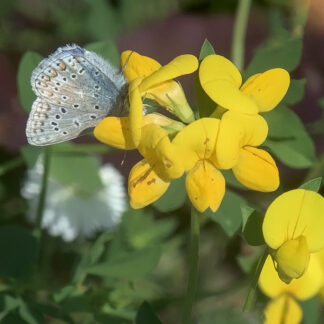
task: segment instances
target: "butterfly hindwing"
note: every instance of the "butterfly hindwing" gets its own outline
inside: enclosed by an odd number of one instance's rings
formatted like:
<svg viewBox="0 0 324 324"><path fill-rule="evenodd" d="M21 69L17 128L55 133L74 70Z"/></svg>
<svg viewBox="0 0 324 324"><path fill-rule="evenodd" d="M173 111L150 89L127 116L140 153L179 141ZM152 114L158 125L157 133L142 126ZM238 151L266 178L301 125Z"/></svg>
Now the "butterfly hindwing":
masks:
<svg viewBox="0 0 324 324"><path fill-rule="evenodd" d="M117 99L121 90L126 83L125 79L114 67L94 53L86 50L76 45L69 45L57 50L54 54L43 60L33 72L31 80L32 88L38 97L34 103L27 124L26 134L30 144L37 145L44 145L56 143L72 139L78 136L85 129L96 126L100 120L109 114L118 112L122 110L121 103Z"/></svg>
<svg viewBox="0 0 324 324"><path fill-rule="evenodd" d="M99 113L84 112L80 114L76 109L67 109L61 106L50 103L38 97L34 102L32 108L27 124L26 133L29 144L40 146L58 143L78 137L82 131L95 126L105 115L99 115Z"/></svg>

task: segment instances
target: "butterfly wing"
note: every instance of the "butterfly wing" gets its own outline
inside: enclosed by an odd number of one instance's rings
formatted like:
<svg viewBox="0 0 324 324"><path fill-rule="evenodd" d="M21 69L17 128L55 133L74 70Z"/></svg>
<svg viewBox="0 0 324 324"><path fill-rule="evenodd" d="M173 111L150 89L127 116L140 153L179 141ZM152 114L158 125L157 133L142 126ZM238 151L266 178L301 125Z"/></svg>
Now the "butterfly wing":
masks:
<svg viewBox="0 0 324 324"><path fill-rule="evenodd" d="M100 120L109 114L119 114L122 110L122 102L118 98L126 83L124 77L111 65L96 54L88 51L76 45L69 45L58 49L54 54L42 61L32 74L31 82L33 90L38 97L33 104L31 112L27 123L26 134L29 143L33 145L45 145L57 143L75 138L85 129L96 126Z"/></svg>

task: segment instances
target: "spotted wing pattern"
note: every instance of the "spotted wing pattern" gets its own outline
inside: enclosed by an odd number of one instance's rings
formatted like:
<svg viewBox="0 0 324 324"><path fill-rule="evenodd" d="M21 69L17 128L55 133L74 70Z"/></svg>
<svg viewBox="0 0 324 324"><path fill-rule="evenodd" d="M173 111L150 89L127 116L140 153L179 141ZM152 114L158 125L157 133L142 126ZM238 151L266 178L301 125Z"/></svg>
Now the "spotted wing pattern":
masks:
<svg viewBox="0 0 324 324"><path fill-rule="evenodd" d="M101 119L110 114L119 115L123 109L123 101L119 100L120 94L125 88L126 82L122 74L99 56L76 45L68 45L59 49L53 54L42 61L34 71L31 78L32 87L37 97L32 106L26 129L26 136L30 144L39 146L57 143L76 138L84 130L96 126Z"/></svg>

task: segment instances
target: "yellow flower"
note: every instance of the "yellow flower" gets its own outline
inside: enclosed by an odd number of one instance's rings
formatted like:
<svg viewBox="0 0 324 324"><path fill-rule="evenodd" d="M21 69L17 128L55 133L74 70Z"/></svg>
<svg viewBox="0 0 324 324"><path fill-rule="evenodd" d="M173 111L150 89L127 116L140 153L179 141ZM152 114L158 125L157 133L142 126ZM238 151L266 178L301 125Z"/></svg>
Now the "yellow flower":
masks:
<svg viewBox="0 0 324 324"><path fill-rule="evenodd" d="M324 237L323 233L324 223L324 198L319 194L312 191L301 189L297 189L286 192L275 199L269 207L265 216L262 229L265 241L269 247L273 250L272 254L275 262L279 277L285 282L289 282L293 279L301 277L307 269L309 261L310 254L318 251L324 247Z"/></svg>
<svg viewBox="0 0 324 324"><path fill-rule="evenodd" d="M224 57L219 55L208 55L201 63L199 70L199 76L201 85L204 90L212 100L222 107L235 112L253 115L262 112L270 111L277 106L287 92L289 86L290 80L289 74L286 70L279 68L272 69L252 76L242 85L242 76L234 64Z"/></svg>
<svg viewBox="0 0 324 324"><path fill-rule="evenodd" d="M130 198L130 204L135 209L142 208L152 203L162 196L167 189L171 180L179 177L184 173L184 168L177 154L177 149L170 141L167 131L171 131L180 130L184 125L160 114L153 113L143 116L141 131L142 136L139 144L136 148L130 130L130 122L128 117L108 117L102 120L97 126L94 131L95 137L100 141L106 144L120 149L129 150L137 148L144 158L133 167L129 175L128 184L128 190Z"/></svg>
<svg viewBox="0 0 324 324"><path fill-rule="evenodd" d="M94 135L99 141L116 148L126 150L131 150L136 149L130 130L130 124L129 117L107 117L101 120L94 130ZM141 128L146 125L153 123L159 125L170 133L178 131L185 126L181 123L173 120L163 115L156 113L152 113L144 116L143 115Z"/></svg>
<svg viewBox="0 0 324 324"><path fill-rule="evenodd" d="M309 266L304 275L288 284L285 283L280 280L277 274L270 256L268 256L261 273L259 280L259 285L261 289L271 300L266 307L265 312L265 324L297 324L301 322L302 318L302 311L296 300L306 300L316 295L323 284L323 273L317 258L314 254L310 259Z"/></svg>
<svg viewBox="0 0 324 324"><path fill-rule="evenodd" d="M142 208L152 203L162 196L167 189L171 180L183 176L184 168L178 156L177 148L170 142L167 132L155 124L151 123L142 127L142 137L138 149L144 159L137 163L132 169L129 175L128 184L128 191L130 198L130 204L135 209Z"/></svg>
<svg viewBox="0 0 324 324"><path fill-rule="evenodd" d="M162 66L156 61L152 59L134 52L128 51L124 51L121 55L121 64L125 67L124 74L130 83L129 88L129 93L130 111L129 115L130 121L130 130L135 146L138 146L141 136L141 131L143 110L142 97L154 100L160 105L164 107L181 119L184 123L191 123L194 119L194 115L187 101L182 88L180 84L172 79L194 72L198 67L198 61L196 57L188 54L178 56L166 65Z"/></svg>
<svg viewBox="0 0 324 324"><path fill-rule="evenodd" d="M268 126L264 118L259 115L248 115L231 111L227 111L222 117L220 123L218 137L216 145L216 158L221 169L227 169L231 168L237 180L247 187L251 189L263 192L268 192L276 190L279 185L279 173L275 162L269 153L261 149L255 147L263 143L267 136L268 132Z"/></svg>
<svg viewBox="0 0 324 324"><path fill-rule="evenodd" d="M321 249L320 251L314 254L317 258L318 259L322 270L323 275L324 277L324 249ZM319 293L321 300L324 301L324 281L323 284Z"/></svg>
<svg viewBox="0 0 324 324"><path fill-rule="evenodd" d="M177 147L178 157L182 159L184 167L187 172L186 179L186 190L191 202L196 209L201 212L205 211L208 207L215 211L217 210L223 198L225 191L225 181L223 176L218 169L218 165L215 156L215 148L219 125L219 120L214 118L203 118L194 122L187 126L177 134L172 143Z"/></svg>

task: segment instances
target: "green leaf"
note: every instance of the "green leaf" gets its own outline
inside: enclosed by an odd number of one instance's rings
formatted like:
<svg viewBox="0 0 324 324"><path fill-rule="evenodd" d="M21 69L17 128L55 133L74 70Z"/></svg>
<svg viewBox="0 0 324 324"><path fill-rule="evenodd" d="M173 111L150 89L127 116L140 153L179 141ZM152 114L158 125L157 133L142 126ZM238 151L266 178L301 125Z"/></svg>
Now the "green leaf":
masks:
<svg viewBox="0 0 324 324"><path fill-rule="evenodd" d="M291 167L296 168L306 168L310 167L314 164L315 160L315 149L314 145L312 141L309 137L300 137L295 139L278 141L269 139L266 140L264 144L267 147L285 164Z"/></svg>
<svg viewBox="0 0 324 324"><path fill-rule="evenodd" d="M20 150L24 160L29 168L33 168L39 156L43 149L40 147L33 146L29 145L26 145L22 147L21 146Z"/></svg>
<svg viewBox="0 0 324 324"><path fill-rule="evenodd" d="M199 61L201 61L206 57L209 55L215 54L215 51L212 45L208 40L209 39L205 39L203 45L202 45L199 57Z"/></svg>
<svg viewBox="0 0 324 324"><path fill-rule="evenodd" d="M230 170L222 170L222 173L225 179L227 185L229 185L234 188L242 190L248 190L248 188L247 188L240 183L235 177L232 171Z"/></svg>
<svg viewBox="0 0 324 324"><path fill-rule="evenodd" d="M273 110L262 115L267 122L269 126L269 130L268 137L276 139L291 139L299 137L307 136L308 135L305 130L304 126L302 122L298 116L294 111L282 104L281 104Z"/></svg>
<svg viewBox="0 0 324 324"><path fill-rule="evenodd" d="M225 196L221 204L219 209L215 213L208 209L205 213L214 221L220 224L229 237L232 237L240 227L242 221L241 212L241 207L246 205L246 201L242 197L235 193L229 190L226 190Z"/></svg>
<svg viewBox="0 0 324 324"><path fill-rule="evenodd" d="M300 38L291 36L287 33L285 33L280 36L282 37L277 37L269 39L266 43L260 46L256 51L252 59L245 72L245 80L249 77L254 74L263 72L269 69L276 68L281 68L285 69L289 72L293 71L298 65L300 61L302 52L302 41Z"/></svg>
<svg viewBox="0 0 324 324"><path fill-rule="evenodd" d="M240 267L244 272L244 273L248 274L251 273L251 272L254 267L256 263L256 258L254 255L250 256L249 255L247 256L241 256L237 257L237 260Z"/></svg>
<svg viewBox="0 0 324 324"><path fill-rule="evenodd" d="M175 210L179 208L185 203L186 199L185 180L185 176L181 177L181 178L173 180L165 194L158 200L153 204L154 207L161 212L169 212Z"/></svg>
<svg viewBox="0 0 324 324"><path fill-rule="evenodd" d="M36 238L28 231L22 227L11 225L6 225L1 227L0 228L0 276L7 277L14 277L19 278L28 275L30 271L35 260L38 248L38 244Z"/></svg>
<svg viewBox="0 0 324 324"><path fill-rule="evenodd" d="M42 56L37 53L29 51L25 53L20 62L18 69L17 81L18 91L20 103L23 108L26 112L30 112L33 101L36 99L36 96L32 90L31 84L30 82L32 71L37 67L38 63L42 60Z"/></svg>
<svg viewBox="0 0 324 324"><path fill-rule="evenodd" d="M319 106L324 110L324 97L323 97L319 99L318 102Z"/></svg>
<svg viewBox="0 0 324 324"><path fill-rule="evenodd" d="M118 31L119 25L116 14L114 9L110 3L104 0L88 0L89 9L85 23L86 29L91 37L94 39L101 40L113 39Z"/></svg>
<svg viewBox="0 0 324 324"><path fill-rule="evenodd" d="M108 40L104 40L106 41L101 41L88 44L85 47L87 50L92 51L100 55L106 60L108 61L113 65L118 68L120 67L120 62L118 50L113 42Z"/></svg>
<svg viewBox="0 0 324 324"><path fill-rule="evenodd" d="M147 302L143 302L138 311L136 315L135 322L135 324L162 324L162 323L155 313L151 307Z"/></svg>
<svg viewBox="0 0 324 324"><path fill-rule="evenodd" d="M211 115L215 109L216 109L217 105L205 92L201 86L199 78L199 74L197 70L194 81L194 90L196 102L197 106L199 110L199 114L200 118L207 117ZM212 54L216 54L213 47L207 39L205 39L200 52L199 60L201 61L207 56Z"/></svg>
<svg viewBox="0 0 324 324"><path fill-rule="evenodd" d="M73 186L78 191L87 195L90 195L101 189L103 185L99 175L99 165L98 161L94 158L84 155L52 154L50 168L50 176L63 184ZM73 147L72 143L65 143L65 145Z"/></svg>
<svg viewBox="0 0 324 324"><path fill-rule="evenodd" d="M199 322L201 324L213 324L217 323L236 324L251 324L255 322L251 320L249 320L248 314L243 313L236 310L232 308L219 308L211 314L207 314L202 317Z"/></svg>
<svg viewBox="0 0 324 324"><path fill-rule="evenodd" d="M312 298L304 301L301 301L300 304L302 309L303 317L303 324L310 324L319 323L322 321L319 321L320 317L321 303L322 305L320 298L316 296Z"/></svg>
<svg viewBox="0 0 324 324"><path fill-rule="evenodd" d="M282 102L286 104L292 105L297 103L301 101L303 99L305 90L306 80L307 79L302 79L296 80L292 79L290 82L290 85L288 90Z"/></svg>
<svg viewBox="0 0 324 324"><path fill-rule="evenodd" d="M316 160L315 153L315 147L313 141L306 131L303 124L298 116L290 109L283 105L279 105L276 109L263 115L269 126L269 132L268 139L265 141L264 146L268 147L281 161L289 166L296 168L306 168L312 166Z"/></svg>
<svg viewBox="0 0 324 324"><path fill-rule="evenodd" d="M243 206L241 207L242 215L242 232L245 239L249 245L256 246L261 245L265 243L264 240L262 230L263 216L259 213L253 209L247 206Z"/></svg>
<svg viewBox="0 0 324 324"><path fill-rule="evenodd" d="M161 247L152 245L139 250L121 254L119 258L114 258L113 260L101 263L94 266L91 266L88 270L89 273L101 276L115 278L121 278L130 280L139 278L143 277L152 272L152 271L157 264L159 260L161 253Z"/></svg>
<svg viewBox="0 0 324 324"><path fill-rule="evenodd" d="M313 179L303 184L298 188L303 189L304 189L313 191L318 192L321 186L322 178L323 177L319 177L314 179Z"/></svg>
<svg viewBox="0 0 324 324"><path fill-rule="evenodd" d="M131 210L126 212L123 216L123 220L120 228L122 232L123 238L127 240L130 245L136 249L142 248L154 244L159 244L175 230L176 224L175 219L171 218L158 220L152 219L152 215L147 213L142 210Z"/></svg>

